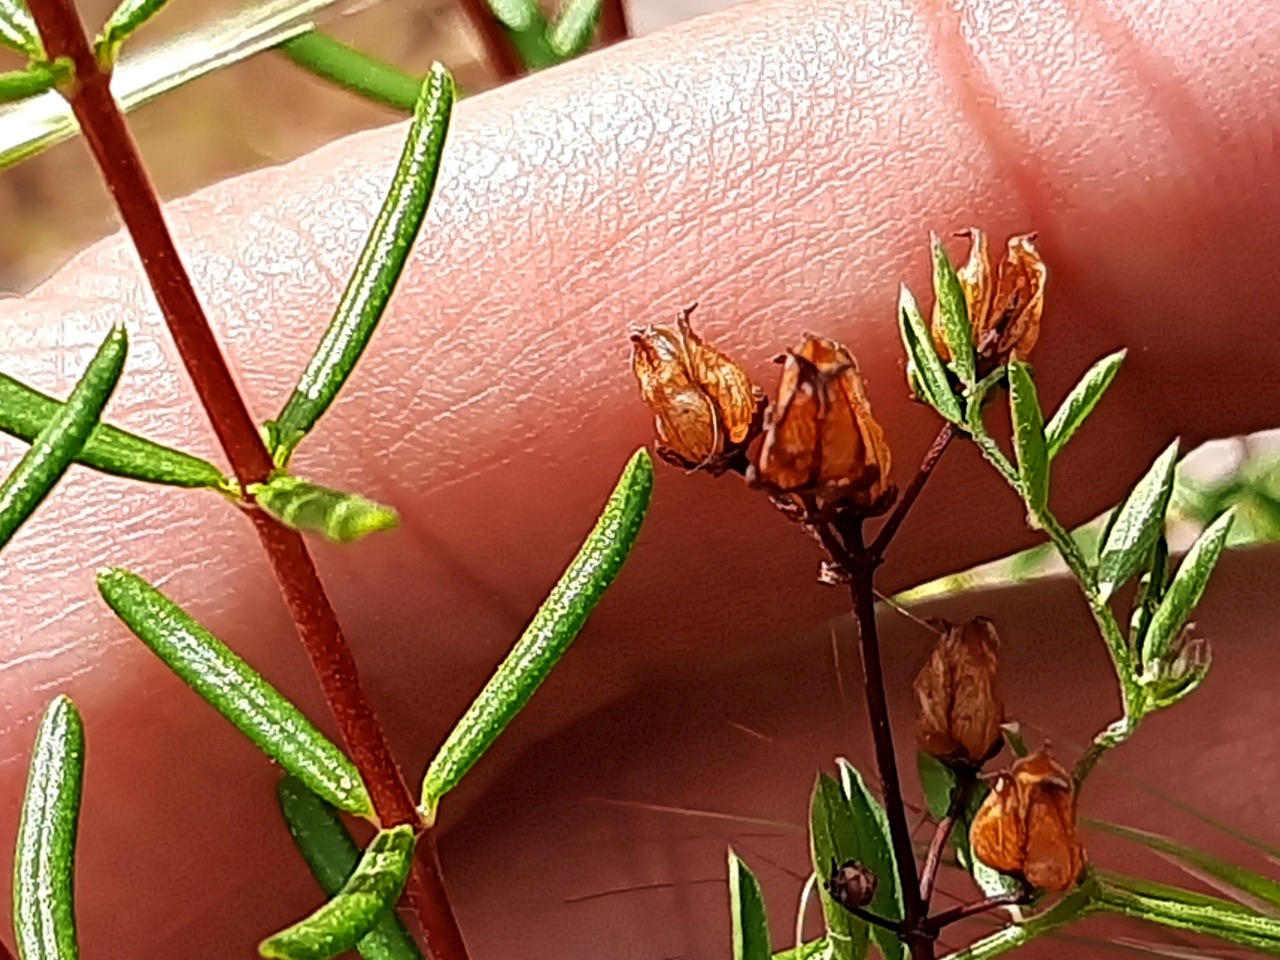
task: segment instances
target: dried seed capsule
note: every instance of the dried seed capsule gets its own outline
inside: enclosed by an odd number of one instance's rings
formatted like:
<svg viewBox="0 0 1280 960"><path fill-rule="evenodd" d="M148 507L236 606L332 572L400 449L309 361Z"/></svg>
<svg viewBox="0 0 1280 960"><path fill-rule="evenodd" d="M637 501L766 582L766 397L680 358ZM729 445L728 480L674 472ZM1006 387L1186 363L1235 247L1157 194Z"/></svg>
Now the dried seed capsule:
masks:
<svg viewBox="0 0 1280 960"><path fill-rule="evenodd" d="M973 820L970 832L971 847L975 856L993 869L1021 876L1033 887L1054 891L1064 891L1073 886L1085 868L1085 853L1078 837L1075 782L1069 773L1045 751L1017 760L1009 770L997 776L986 799Z"/></svg>
<svg viewBox="0 0 1280 960"><path fill-rule="evenodd" d="M874 873L855 860L848 860L838 866L834 865L825 887L833 900L848 909L863 907L869 904L874 897L877 887L877 879Z"/></svg>
<svg viewBox="0 0 1280 960"><path fill-rule="evenodd" d="M872 414L855 360L846 348L828 339L808 335L797 349L783 356L784 368L776 401L769 406L759 456L748 476L753 483L769 488L778 494L812 497L821 508L840 503L870 515L886 510L895 492L889 481L890 452L882 429Z"/></svg>
<svg viewBox="0 0 1280 960"><path fill-rule="evenodd" d="M975 227L961 232L970 238L970 252L966 263L956 271L964 294L975 344L981 344L992 329L1001 331L994 348L994 355L1025 359L1038 340L1047 272L1043 260L1034 244L1035 234L1018 235L1008 240L1004 258L992 267L986 234ZM932 330L936 348L944 359L949 359L950 354L942 335L940 315L935 301Z"/></svg>
<svg viewBox="0 0 1280 960"><path fill-rule="evenodd" d="M644 399L654 414L659 453L666 459L690 469L706 469L715 474L723 472L734 459L741 456L758 431L763 397L740 366L720 351L703 341L692 329L688 320L694 306L679 313L675 328L653 325L633 334L632 366Z"/></svg>
<svg viewBox="0 0 1280 960"><path fill-rule="evenodd" d="M914 687L917 704L916 738L921 750L945 762L979 766L1000 750L1002 740L1000 726L1004 720L1004 707L998 688L997 667L999 639L991 620L980 617L960 626L942 620L930 622L942 631L929 659L916 677Z"/></svg>

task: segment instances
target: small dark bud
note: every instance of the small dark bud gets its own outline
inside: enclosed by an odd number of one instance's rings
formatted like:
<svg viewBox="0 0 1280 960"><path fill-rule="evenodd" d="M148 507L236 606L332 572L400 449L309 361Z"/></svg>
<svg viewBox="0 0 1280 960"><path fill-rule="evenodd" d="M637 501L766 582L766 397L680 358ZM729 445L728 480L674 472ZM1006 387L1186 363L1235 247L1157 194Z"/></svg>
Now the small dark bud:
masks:
<svg viewBox="0 0 1280 960"><path fill-rule="evenodd" d="M874 897L877 886L877 878L868 868L853 860L848 860L838 866L834 866L830 877L825 886L832 899L847 909L860 908L869 904Z"/></svg>

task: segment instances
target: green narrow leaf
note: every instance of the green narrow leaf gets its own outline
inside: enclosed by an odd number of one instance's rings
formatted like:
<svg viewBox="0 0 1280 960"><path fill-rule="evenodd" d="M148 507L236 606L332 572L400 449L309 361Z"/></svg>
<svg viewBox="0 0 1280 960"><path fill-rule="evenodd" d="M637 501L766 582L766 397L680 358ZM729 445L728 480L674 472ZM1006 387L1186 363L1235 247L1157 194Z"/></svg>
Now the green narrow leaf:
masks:
<svg viewBox="0 0 1280 960"><path fill-rule="evenodd" d="M944 418L957 423L962 421L962 412L944 365L937 353L929 330L910 291L903 285L900 290L899 313L901 334L908 359L908 379L918 397L939 412Z"/></svg>
<svg viewBox="0 0 1280 960"><path fill-rule="evenodd" d="M410 129L387 196L333 318L301 378L277 420L266 425L276 466L285 467L294 449L327 410L351 374L378 326L416 239L431 200L448 129L454 97L453 79L445 68L437 63L430 68L422 84Z"/></svg>
<svg viewBox="0 0 1280 960"><path fill-rule="evenodd" d="M1159 853L1182 865L1191 868L1192 875L1203 874L1237 890L1256 901L1280 908L1280 884L1264 876L1158 834L1105 821L1087 820L1089 826L1132 841Z"/></svg>
<svg viewBox="0 0 1280 960"><path fill-rule="evenodd" d="M1098 565L1098 585L1101 596L1107 600L1150 558L1152 549L1163 528L1165 516L1173 486L1179 445L1176 439L1155 461L1118 509L1114 511L1107 523L1107 534L1100 551Z"/></svg>
<svg viewBox="0 0 1280 960"><path fill-rule="evenodd" d="M295 844L304 857L326 896L334 897L348 881L356 868L360 857L360 850L333 809L294 777L286 776L280 780L277 789L279 806ZM421 951L394 910L389 910L357 944L356 948L366 960L422 960Z"/></svg>
<svg viewBox="0 0 1280 960"><path fill-rule="evenodd" d="M1234 516L1234 511L1227 511L1207 528L1186 555L1152 618L1142 644L1142 662L1144 666L1144 679L1148 672L1154 677L1157 665L1174 643L1203 594L1211 574L1224 548Z"/></svg>
<svg viewBox="0 0 1280 960"><path fill-rule="evenodd" d="M160 12L169 0L122 0L108 18L94 44L94 52L97 59L104 69L111 70L114 66L121 46L131 35Z"/></svg>
<svg viewBox="0 0 1280 960"><path fill-rule="evenodd" d="M773 952L765 905L758 881L744 862L730 849L728 856L729 884L732 930L732 960L770 960Z"/></svg>
<svg viewBox="0 0 1280 960"><path fill-rule="evenodd" d="M65 404L33 440L30 448L0 487L0 549L4 546L39 506L81 451L111 396L122 373L127 351L127 337L123 326L115 326L104 341Z"/></svg>
<svg viewBox="0 0 1280 960"><path fill-rule="evenodd" d="M944 341L950 351L952 367L962 382L971 386L976 380L976 366L975 349L967 304L960 281L940 239L936 234L931 234L931 243L933 262L933 282L939 320Z"/></svg>
<svg viewBox="0 0 1280 960"><path fill-rule="evenodd" d="M74 866L85 753L84 728L78 711L70 699L61 695L51 702L41 721L31 759L26 792L21 813L14 867L13 911L17 948L21 960L75 960L79 956L74 907Z"/></svg>
<svg viewBox="0 0 1280 960"><path fill-rule="evenodd" d="M421 85L421 80L384 61L339 41L323 33L313 30L287 40L275 49L297 65L317 76L370 101L404 113L412 113L417 102Z"/></svg>
<svg viewBox="0 0 1280 960"><path fill-rule="evenodd" d="M867 908L875 915L895 921L904 918L904 906L895 857L893 853L887 814L877 798L871 792L861 773L846 760L838 759L837 764L841 774L841 785L853 811L860 854L857 858L878 877L877 893ZM869 931L885 960L907 957L907 949L892 931L876 926Z"/></svg>
<svg viewBox="0 0 1280 960"><path fill-rule="evenodd" d="M1047 452L1050 460L1057 456L1095 408L1114 379L1128 352L1122 349L1102 359L1092 366L1075 386L1052 416L1045 429Z"/></svg>
<svg viewBox="0 0 1280 960"><path fill-rule="evenodd" d="M558 18L547 32L547 43L556 57L562 61L576 57L585 51L594 39L600 16L601 0L568 0Z"/></svg>
<svg viewBox="0 0 1280 960"><path fill-rule="evenodd" d="M95 427L75 461L105 473L155 483L188 488L210 488L235 496L236 484L213 465L199 458L165 447L101 422ZM0 431L30 443L66 405L6 375L0 373Z"/></svg>
<svg viewBox="0 0 1280 960"><path fill-rule="evenodd" d="M1231 902L1154 882L1107 873L1098 876L1097 904L1108 911L1179 929L1191 931L1255 949L1268 955L1280 956L1280 921Z"/></svg>
<svg viewBox="0 0 1280 960"><path fill-rule="evenodd" d="M825 882L832 874L834 868L850 860L856 860L860 863L859 833L851 806L840 784L827 774L820 774L815 785L810 806L810 836L812 861L819 883L820 898L830 941L832 960L860 960L867 955L869 939L868 924L851 913L831 897Z"/></svg>
<svg viewBox="0 0 1280 960"><path fill-rule="evenodd" d="M394 910L410 871L416 837L410 824L379 831L340 891L311 915L263 941L258 948L261 956L283 960L327 960L353 948L372 931L378 922Z"/></svg>
<svg viewBox="0 0 1280 960"><path fill-rule="evenodd" d="M929 814L936 821L942 820L949 811L952 794L956 781L953 772L943 763L924 751L917 751L917 770Z"/></svg>
<svg viewBox="0 0 1280 960"><path fill-rule="evenodd" d="M456 725L432 761L423 782L422 807L427 820L433 819L439 800L461 780L521 710L567 650L629 555L646 513L653 487L653 466L647 451L641 449L632 456L591 533L518 641Z"/></svg>
<svg viewBox="0 0 1280 960"><path fill-rule="evenodd" d="M352 814L368 818L372 813L372 804L354 764L291 703L250 666L166 596L134 574L124 569L101 570L96 579L103 598L132 632L178 676L269 756L329 803Z"/></svg>
<svg viewBox="0 0 1280 960"><path fill-rule="evenodd" d="M1014 445L1023 495L1033 518L1037 518L1046 511L1049 479L1049 466L1045 442L1043 421L1036 390L1027 364L1013 359L1009 364L1009 393L1011 413L1014 430Z"/></svg>
<svg viewBox="0 0 1280 960"><path fill-rule="evenodd" d="M503 28L525 67L531 71L554 65L559 60L547 42L548 25L537 0L487 0L490 10Z"/></svg>
<svg viewBox="0 0 1280 960"><path fill-rule="evenodd" d="M1140 649L1151 620L1165 593L1168 584L1169 560L1167 541L1162 533L1157 537L1146 564L1146 570L1141 577L1130 620L1130 645L1135 649Z"/></svg>
<svg viewBox="0 0 1280 960"><path fill-rule="evenodd" d="M773 960L817 960L831 956L831 948L828 939L824 937L804 943L799 946L773 954Z"/></svg>
<svg viewBox="0 0 1280 960"><path fill-rule="evenodd" d="M36 25L25 0L0 0L0 45L6 46L31 60L40 61L45 59L45 52Z"/></svg>
<svg viewBox="0 0 1280 960"><path fill-rule="evenodd" d="M373 532L394 529L398 523L398 515L394 510L358 495L329 488L286 474L278 474L265 484L250 485L248 490L260 507L284 525L297 530L320 533L332 542L345 543L356 541Z"/></svg>
<svg viewBox="0 0 1280 960"><path fill-rule="evenodd" d="M37 62L29 64L25 69L0 73L0 102L12 102L29 98L50 89L68 76L69 71L63 68L67 61L60 59L52 63L46 62Z"/></svg>

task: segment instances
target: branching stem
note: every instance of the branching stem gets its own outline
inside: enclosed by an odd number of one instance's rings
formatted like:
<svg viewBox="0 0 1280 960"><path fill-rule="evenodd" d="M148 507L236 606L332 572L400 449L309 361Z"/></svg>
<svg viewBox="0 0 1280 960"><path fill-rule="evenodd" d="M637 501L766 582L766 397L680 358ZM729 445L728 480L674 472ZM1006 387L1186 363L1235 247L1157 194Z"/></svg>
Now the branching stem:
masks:
<svg viewBox="0 0 1280 960"><path fill-rule="evenodd" d="M32 0L30 6L49 58L66 57L74 64L75 80L64 92L135 246L162 313L201 402L242 488L267 480L274 466L219 346L166 225L158 197L110 88L110 77L94 56L71 0ZM251 515L296 626L352 758L364 779L382 826L421 825L416 806L360 684L356 663L301 536L255 510ZM418 845L426 857L414 899L437 960L465 960L466 953L428 840Z"/></svg>
<svg viewBox="0 0 1280 960"><path fill-rule="evenodd" d="M904 490L890 515L878 532L868 552L874 557L882 557L892 539L919 495L941 457L956 434L954 424L946 423L931 445L915 475Z"/></svg>
<svg viewBox="0 0 1280 960"><path fill-rule="evenodd" d="M1012 906L1029 903L1035 892L1027 888L1009 893L994 896L978 901L961 905L930 917L925 922L926 929L935 934L947 926L972 916L1003 906Z"/></svg>

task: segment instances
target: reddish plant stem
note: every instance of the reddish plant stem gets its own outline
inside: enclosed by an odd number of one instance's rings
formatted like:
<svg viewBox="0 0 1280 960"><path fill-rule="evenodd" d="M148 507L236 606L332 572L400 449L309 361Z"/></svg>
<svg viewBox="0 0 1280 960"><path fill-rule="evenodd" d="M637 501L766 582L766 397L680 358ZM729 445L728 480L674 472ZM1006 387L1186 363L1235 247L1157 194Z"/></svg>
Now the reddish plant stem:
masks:
<svg viewBox="0 0 1280 960"><path fill-rule="evenodd" d="M507 36L501 24L493 14L484 0L460 0L460 7L479 38L491 68L500 81L505 82L522 76L526 71L517 51Z"/></svg>
<svg viewBox="0 0 1280 960"><path fill-rule="evenodd" d="M956 824L956 816L950 812L938 823L921 871L920 888L920 898L926 909L930 903L944 848Z"/></svg>
<svg viewBox="0 0 1280 960"><path fill-rule="evenodd" d="M468 955L465 943L445 891L434 831L428 828L420 837L415 852L415 860L407 886L407 893L419 917L425 938L428 955L439 960L466 960Z"/></svg>
<svg viewBox="0 0 1280 960"><path fill-rule="evenodd" d="M169 330L219 440L242 487L267 480L274 466L240 393L165 224L158 197L110 89L110 76L97 64L71 0L32 0L30 7L49 57L69 57L75 68L74 88L64 91L137 250ZM380 726L361 688L356 664L302 537L254 510L251 515L282 592L347 747L368 788L380 822L385 826L422 823L417 809ZM418 846L430 856L422 871L421 897L414 898L439 960L465 960L466 954L434 857L434 847L429 841Z"/></svg>
<svg viewBox="0 0 1280 960"><path fill-rule="evenodd" d="M889 544L922 490L941 457L956 434L956 427L948 422L940 431L927 452L918 470L898 500L893 511L879 530L869 550L872 556L878 558L882 557Z"/></svg>
<svg viewBox="0 0 1280 960"><path fill-rule="evenodd" d="M901 935L914 960L933 960L933 938L924 935L922 924L925 913L920 896L920 885L895 752L877 629L873 577L878 561L866 551L861 535L861 520L857 520L838 531L844 544L855 618L859 628L859 641L865 680L865 691L878 772L881 780L890 835L904 907Z"/></svg>
<svg viewBox="0 0 1280 960"><path fill-rule="evenodd" d="M1030 902L1033 891L1026 889L991 897L978 901L961 905L928 918L925 922L925 929L933 936L943 928L967 918L999 907L1019 905Z"/></svg>
<svg viewBox="0 0 1280 960"><path fill-rule="evenodd" d="M903 926L901 922L890 921L871 913L863 908L851 906L844 904L843 908L866 923L886 929L901 936L903 932Z"/></svg>
<svg viewBox="0 0 1280 960"><path fill-rule="evenodd" d="M968 803L972 778L957 779L951 795L947 812L936 828L921 873L920 896L925 912L928 910L945 846L953 831L958 820Z"/></svg>
<svg viewBox="0 0 1280 960"><path fill-rule="evenodd" d="M600 21L598 31L598 41L600 45L609 45L623 41L630 38L631 32L625 4L626 0L603 0L601 8Z"/></svg>

